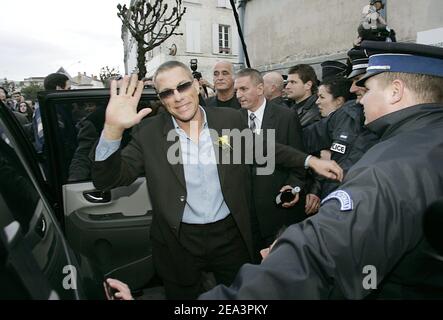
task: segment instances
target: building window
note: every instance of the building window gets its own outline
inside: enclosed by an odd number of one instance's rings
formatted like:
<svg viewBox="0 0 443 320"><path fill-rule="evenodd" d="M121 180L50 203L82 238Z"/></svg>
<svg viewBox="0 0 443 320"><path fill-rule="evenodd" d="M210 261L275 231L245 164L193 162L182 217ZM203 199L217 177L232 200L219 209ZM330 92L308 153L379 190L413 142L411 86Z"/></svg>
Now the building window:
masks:
<svg viewBox="0 0 443 320"><path fill-rule="evenodd" d="M239 41L237 32L237 28L228 25L220 24L213 24L212 49L213 54L238 55L238 47Z"/></svg>
<svg viewBox="0 0 443 320"><path fill-rule="evenodd" d="M223 54L230 54L231 52L229 35L230 27L226 25L219 25L218 28L218 35L219 49L218 53Z"/></svg>

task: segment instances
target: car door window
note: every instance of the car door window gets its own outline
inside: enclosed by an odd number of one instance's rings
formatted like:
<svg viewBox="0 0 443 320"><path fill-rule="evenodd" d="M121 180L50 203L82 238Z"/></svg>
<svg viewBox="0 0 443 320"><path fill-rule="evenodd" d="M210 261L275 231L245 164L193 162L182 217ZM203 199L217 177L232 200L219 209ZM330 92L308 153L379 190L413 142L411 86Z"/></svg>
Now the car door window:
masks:
<svg viewBox="0 0 443 320"><path fill-rule="evenodd" d="M60 170L62 175L61 179L63 183L91 181L90 175L93 156L90 152L99 138L104 126L106 108L109 98L101 97L103 98L85 98L63 101L57 101L48 107L56 111L56 119L52 117L53 131L49 133L52 137L57 148L57 162L61 166ZM157 100L140 100L139 109L150 107L154 110L153 115L157 110L159 105ZM124 132L122 140L122 147L126 146L131 139L130 128Z"/></svg>

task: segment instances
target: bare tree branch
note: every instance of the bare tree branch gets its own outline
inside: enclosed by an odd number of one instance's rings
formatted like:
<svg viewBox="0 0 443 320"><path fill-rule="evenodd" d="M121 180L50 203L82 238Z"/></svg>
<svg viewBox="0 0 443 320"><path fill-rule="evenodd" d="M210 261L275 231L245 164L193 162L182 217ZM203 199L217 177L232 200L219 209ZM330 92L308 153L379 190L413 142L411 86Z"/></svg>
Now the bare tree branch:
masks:
<svg viewBox="0 0 443 320"><path fill-rule="evenodd" d="M135 40L138 46L138 52L137 63L139 71L139 78L143 78L146 74L146 53L154 49L173 35L183 35L174 31L180 24L181 20L186 11L186 7L182 7L182 0L175 0L175 5L168 14L168 4L163 2L163 0L156 0L153 5L147 0L139 0L128 8L124 5L119 4L117 7L118 11L117 15Z"/></svg>

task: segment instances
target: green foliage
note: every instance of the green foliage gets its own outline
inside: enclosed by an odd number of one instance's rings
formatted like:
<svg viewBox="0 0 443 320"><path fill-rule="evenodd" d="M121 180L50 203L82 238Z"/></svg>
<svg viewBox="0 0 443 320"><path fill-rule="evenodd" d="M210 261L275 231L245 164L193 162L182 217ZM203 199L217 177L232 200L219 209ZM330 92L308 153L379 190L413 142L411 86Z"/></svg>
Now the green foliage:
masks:
<svg viewBox="0 0 443 320"><path fill-rule="evenodd" d="M35 83L31 83L30 85L21 89L21 92L25 99L25 100L29 100L36 101L37 99L37 95L39 91L43 91L44 90L43 86L40 85Z"/></svg>

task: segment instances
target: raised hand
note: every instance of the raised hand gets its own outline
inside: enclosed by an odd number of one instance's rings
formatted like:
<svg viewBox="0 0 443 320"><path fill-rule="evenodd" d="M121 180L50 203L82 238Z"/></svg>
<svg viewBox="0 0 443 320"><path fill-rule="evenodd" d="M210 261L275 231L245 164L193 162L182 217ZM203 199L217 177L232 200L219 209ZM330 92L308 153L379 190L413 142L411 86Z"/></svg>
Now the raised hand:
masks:
<svg viewBox="0 0 443 320"><path fill-rule="evenodd" d="M137 124L153 110L149 108L143 109L137 113L137 107L143 91L143 82L138 80L137 74L133 74L131 77L125 76L120 82L120 88L118 92L117 87L118 87L116 79L112 81L110 89L111 97L108 104L106 112L106 118L104 128L104 137L109 140L116 140L121 138L123 131Z"/></svg>

